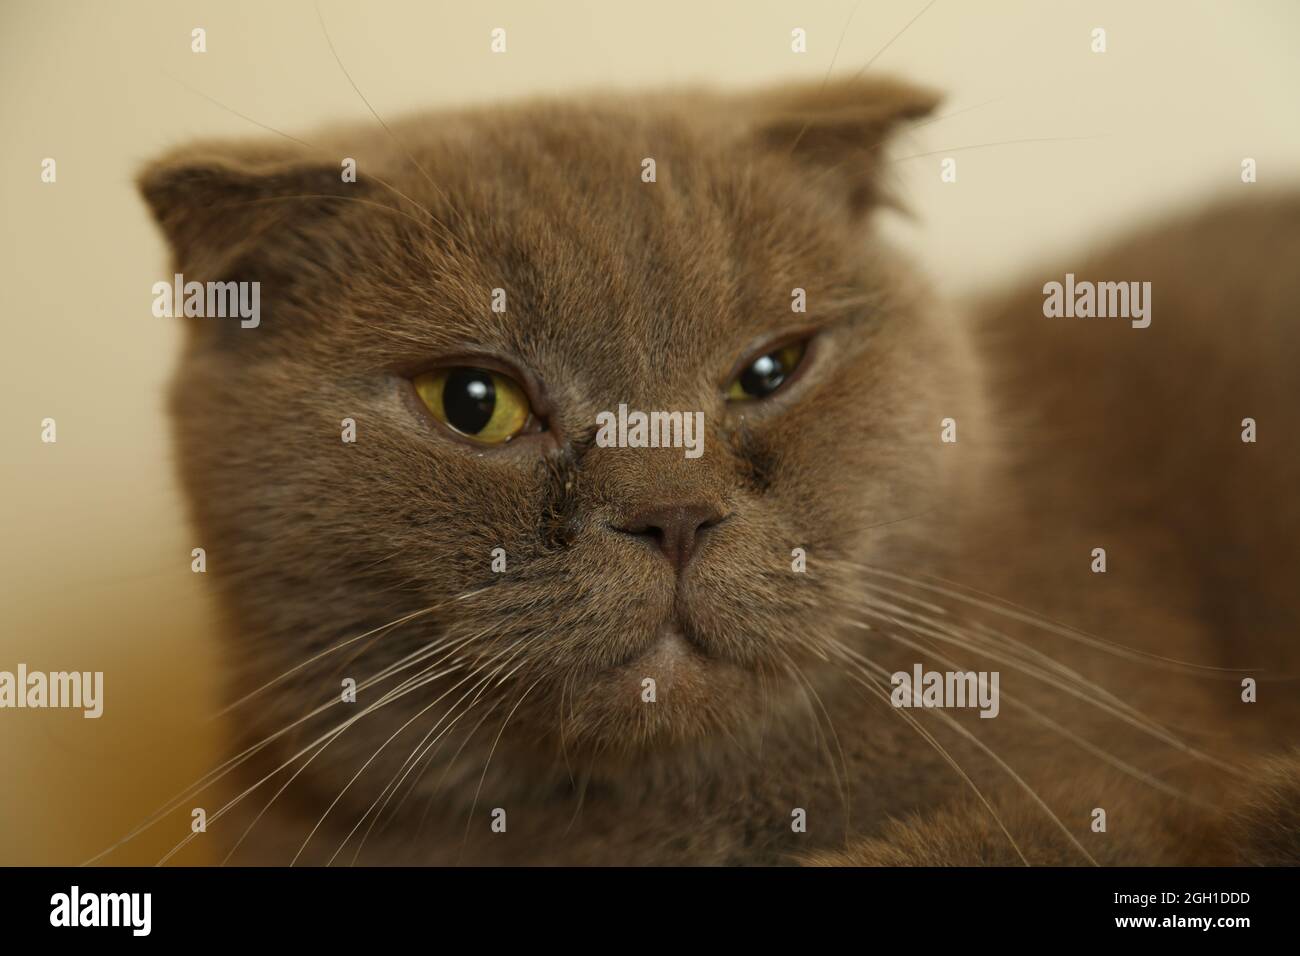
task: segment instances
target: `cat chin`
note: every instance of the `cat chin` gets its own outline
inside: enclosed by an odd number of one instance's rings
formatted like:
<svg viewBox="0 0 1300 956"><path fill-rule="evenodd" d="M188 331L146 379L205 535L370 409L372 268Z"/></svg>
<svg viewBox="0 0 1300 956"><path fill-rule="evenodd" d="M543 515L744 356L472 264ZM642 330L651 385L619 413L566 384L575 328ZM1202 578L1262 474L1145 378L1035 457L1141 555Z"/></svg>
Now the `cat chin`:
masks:
<svg viewBox="0 0 1300 956"><path fill-rule="evenodd" d="M754 675L734 663L711 656L675 626L663 627L625 660L596 676L577 700L568 733L613 745L620 750L633 750L686 741L731 728L738 716L737 709L752 690Z"/></svg>
<svg viewBox="0 0 1300 956"><path fill-rule="evenodd" d="M701 647L686 636L679 627L670 624L662 627L648 637L643 645L631 650L624 660L597 678L597 685L612 697L623 698L635 703L651 705L658 703L663 693L684 694L710 679L709 672L721 662L712 661Z"/></svg>
<svg viewBox="0 0 1300 956"><path fill-rule="evenodd" d="M649 648L627 666L644 673L656 682L657 687L667 688L698 678L707 665L707 659L698 647L689 641L681 631L674 627L663 628L657 635Z"/></svg>

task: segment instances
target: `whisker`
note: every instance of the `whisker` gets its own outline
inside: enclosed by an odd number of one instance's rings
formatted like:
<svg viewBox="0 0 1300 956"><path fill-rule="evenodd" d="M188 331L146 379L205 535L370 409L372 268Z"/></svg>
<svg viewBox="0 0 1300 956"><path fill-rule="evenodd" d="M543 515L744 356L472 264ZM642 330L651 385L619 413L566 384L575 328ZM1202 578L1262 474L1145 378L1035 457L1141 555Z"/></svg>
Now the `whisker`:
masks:
<svg viewBox="0 0 1300 956"><path fill-rule="evenodd" d="M918 20L938 1L932 0L915 15L870 58L853 76L855 80L863 74L882 55Z"/></svg>
<svg viewBox="0 0 1300 956"><path fill-rule="evenodd" d="M489 629L485 628L476 633L454 640L443 656L407 679L386 693L376 704L376 708L409 692L428 685L460 669L462 662L455 662L450 668L434 674L436 668L463 647L482 636ZM329 739L298 768L273 796L256 816L230 850L223 861L223 865L229 860L263 816L286 789L329 745L351 726L353 722L346 722L336 728L337 733L329 734ZM448 645L445 640L427 646L406 657L414 659L405 664L398 662L381 671L381 675L390 671L394 673L421 662ZM271 776L284 769L295 760L296 756L275 771ZM373 679L362 684L360 689L374 683ZM360 716L364 716L371 711L364 711Z"/></svg>
<svg viewBox="0 0 1300 956"><path fill-rule="evenodd" d="M448 207L454 217L458 217L457 210L450 202L445 192L380 116L363 93L343 63L332 40L320 9L319 0L315 1L315 10L318 21L333 58L354 90L371 114L392 140L406 155L411 164L415 167ZM430 213L452 243L457 244L455 234L443 223Z"/></svg>
<svg viewBox="0 0 1300 956"><path fill-rule="evenodd" d="M254 119L223 103L184 80L164 70L159 70L162 74L191 93L201 97L225 111L260 128L280 136L294 143L309 149L314 149L313 145L283 131Z"/></svg>
<svg viewBox="0 0 1300 956"><path fill-rule="evenodd" d="M1057 722L1030 705L1002 691L999 696L1002 701L1026 712L1031 718L1053 730L1110 765L1157 790L1196 805L1208 808L1210 804L1183 791L1165 782L1113 755ZM930 655L950 669L956 671L963 669L952 659L934 650L895 634L886 634L888 638L912 649Z"/></svg>
<svg viewBox="0 0 1300 956"><path fill-rule="evenodd" d="M303 764L296 769L255 816L238 839L233 843L220 865L226 865L263 817L276 801L325 749L342 735L355 721L339 725L335 730ZM392 699L410 692L451 674L460 669L460 665L455 665L442 671L433 674L427 669L412 679L420 682L409 686L405 684L391 692L396 695ZM392 701L382 697L375 708ZM287 764L277 769L276 773L286 768ZM418 680L426 676L428 680Z"/></svg>
<svg viewBox="0 0 1300 956"><path fill-rule="evenodd" d="M334 729L323 734L314 741L303 748L274 770L247 788L220 808L207 819L209 823L217 821L246 797L287 767L321 743L339 735L354 723L377 710L403 697L417 689L424 683L417 683L402 692L391 691L373 705L369 705L361 712L348 718ZM193 840L198 834L191 832L158 861L157 866L163 865Z"/></svg>
<svg viewBox="0 0 1300 956"><path fill-rule="evenodd" d="M849 562L840 562L847 566L878 575L952 598L963 602L1048 631L1065 638L1129 660L1197 672L1201 671L1224 674L1235 674L1255 672L1261 668L1227 668L1179 660L1124 646L1059 623L999 598L996 602L971 597L951 587L946 587L877 567Z"/></svg>
<svg viewBox="0 0 1300 956"><path fill-rule="evenodd" d="M985 143L971 144L951 147L891 158L890 163L895 163L932 156L970 150L991 148L1000 146L1040 143L1069 142L1102 139L1105 135L1086 136L1038 137L1011 139Z"/></svg>
<svg viewBox="0 0 1300 956"><path fill-rule="evenodd" d="M339 802L351 786L389 744L417 719L425 714L446 696L467 681L471 679L492 661L508 650L518 645L521 641L517 641L505 649L500 651L419 711L404 723L385 740L356 772L326 809L305 839L289 865L294 866L332 810ZM472 692L472 688L458 700L457 704Z"/></svg>
<svg viewBox="0 0 1300 956"><path fill-rule="evenodd" d="M1240 774L1240 770L1186 743L1130 705L1120 702L1112 703L1088 684L1074 686L1056 679L1041 668L1016 661L1002 654L983 649L985 656L1018 670L1101 710L1190 756L1213 765L1229 773ZM969 649L971 644L949 630L940 630L923 622L912 627L892 615L868 606L862 609L867 613L917 633L924 634L942 642ZM921 616L895 608L894 612L923 621Z"/></svg>
<svg viewBox="0 0 1300 956"><path fill-rule="evenodd" d="M840 767L836 766L834 757L830 752L829 745L825 748L830 766L838 789L840 793L844 818L846 845L850 837L851 830L850 791L848 761L829 714L820 696L804 673L785 650L779 650L780 655L785 659L792 676L804 687L806 700L809 694L826 719L831 739L839 755ZM820 720L814 715L814 722L820 727ZM828 660L823 653L822 658ZM841 777L841 767L844 773Z"/></svg>
<svg viewBox="0 0 1300 956"><path fill-rule="evenodd" d="M951 716L941 710L935 710L934 714L951 728L977 747L1001 767L1024 792L1043 810L1077 850L1094 866L1098 865L1096 860L1038 794L1010 765L987 745ZM871 667L888 680L890 675L887 670L874 662L870 662ZM840 647L851 656L857 656L856 652L841 644Z"/></svg>
<svg viewBox="0 0 1300 956"><path fill-rule="evenodd" d="M418 843L433 804L441 791L448 775L477 732L503 702L501 697L493 702L464 737L457 749L446 763L438 780L427 796L414 839ZM420 781L424 778L441 747L440 743L436 748L420 759L421 766L412 777L405 793L389 815L389 823L396 819L403 805L418 788ZM353 857L352 864L354 866L375 822L369 827Z"/></svg>
<svg viewBox="0 0 1300 956"><path fill-rule="evenodd" d="M913 715L893 706L889 693L868 678L850 670L849 677L882 700L888 710L895 713L932 747L970 789L1003 833L1014 850L1026 866L1030 865L1022 850L996 811L975 782L950 753ZM864 656L860 655L861 661L845 658L851 669L855 666L866 675L865 662L879 667ZM839 644L840 651L847 654L849 649ZM839 645L834 639L827 638L830 644Z"/></svg>
<svg viewBox="0 0 1300 956"><path fill-rule="evenodd" d="M1156 736L1167 735L1166 743L1176 739L1168 730L1149 718L1136 708L1111 694L1103 688L1044 654L996 632L987 631L1002 639L1004 645L1015 649L1015 654L1021 658L1018 662L987 648L987 641L982 645L968 632L959 633L950 625L884 602L867 600L868 612L880 617L879 611L900 615L918 622L924 633L937 640L976 650L993 659L1010 665L1045 682L1063 689L1082 700L1104 709L1112 708L1124 711L1139 726ZM1030 654L1036 654L1077 685L1073 689L1055 683L1045 676L1043 669L1025 662L1023 658ZM900 626L908 626L894 617L885 617Z"/></svg>
<svg viewBox="0 0 1300 956"><path fill-rule="evenodd" d="M828 67L822 81L820 89L824 91L828 83L841 49L845 37L861 5L862 0L857 0L843 26ZM792 155L809 127L806 120L804 126L800 129L789 148L788 154Z"/></svg>
<svg viewBox="0 0 1300 956"><path fill-rule="evenodd" d="M142 822L113 844L80 865L85 866L91 865L121 847L180 807L183 803L214 784L270 744L301 724L340 702L340 697L334 696L330 700L224 762L204 775L167 801ZM435 653L441 642L434 642L407 656L418 658L407 663L397 662L359 684L358 689L363 689L373 686L404 667L417 663L420 653Z"/></svg>
<svg viewBox="0 0 1300 956"><path fill-rule="evenodd" d="M298 664L235 701L213 715L214 719L225 715L296 672L345 647L429 613L442 607L448 602L443 602L411 613L336 644ZM462 595L452 600L458 600L481 593L485 588Z"/></svg>
<svg viewBox="0 0 1300 956"><path fill-rule="evenodd" d="M484 765L466 821L464 837L461 848L462 854L468 840L473 818L493 755L509 722L526 698L543 678L539 677L523 692L502 723L485 760Z"/></svg>
<svg viewBox="0 0 1300 956"><path fill-rule="evenodd" d="M329 864L335 859L368 816L374 811L374 816L354 854L354 863L375 825L405 780L427 755L431 759L452 728L477 705L492 678L523 653L521 648L468 691L426 732L387 784L363 814L330 859ZM441 724L460 704L468 694L477 691L472 700L449 722L444 730L431 740L430 738ZM485 714L483 720L496 708L498 701ZM522 663L505 676L509 677ZM412 788L418 781L418 777L412 782ZM515 644L523 644L522 639Z"/></svg>

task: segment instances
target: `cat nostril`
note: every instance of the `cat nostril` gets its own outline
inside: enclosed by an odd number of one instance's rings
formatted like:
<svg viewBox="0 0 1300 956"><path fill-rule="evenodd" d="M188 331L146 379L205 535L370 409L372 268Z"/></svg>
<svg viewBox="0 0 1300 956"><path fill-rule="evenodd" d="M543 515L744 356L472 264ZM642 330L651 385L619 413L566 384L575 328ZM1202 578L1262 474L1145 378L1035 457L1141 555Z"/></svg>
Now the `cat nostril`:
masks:
<svg viewBox="0 0 1300 956"><path fill-rule="evenodd" d="M679 573L684 570L692 558L701 532L721 522L725 517L715 506L698 504L659 506L642 509L632 514L620 525L610 525L614 530L627 534L642 537L656 546Z"/></svg>

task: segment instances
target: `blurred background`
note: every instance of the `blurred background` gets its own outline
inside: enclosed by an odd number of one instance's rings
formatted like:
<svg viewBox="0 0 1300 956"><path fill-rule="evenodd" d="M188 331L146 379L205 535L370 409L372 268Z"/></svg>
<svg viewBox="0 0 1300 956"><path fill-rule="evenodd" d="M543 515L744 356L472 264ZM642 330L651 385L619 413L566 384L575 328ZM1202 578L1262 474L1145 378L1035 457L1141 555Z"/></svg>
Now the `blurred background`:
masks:
<svg viewBox="0 0 1300 956"><path fill-rule="evenodd" d="M105 671L105 712L98 721L67 711L0 710L0 864L77 864L103 849L217 762L216 614L190 564L192 541L174 480L162 395L179 345L180 323L152 317L150 286L169 274L162 244L131 184L142 162L191 137L264 135L258 127L215 104L292 134L344 118L374 122L332 57L311 0L249 2L6 0L0 7L0 210L0 293L4 334L0 357L0 529L0 669ZM528 95L702 83L731 89L856 71L866 64L948 91L940 118L899 141L892 168L914 215L884 225L914 252L945 293L957 297L1011 278L1054 251L1090 246L1142 218L1244 189L1271 190L1300 182L1300 5L1293 0L1097 2L913 0L656 0L652 3L560 0L397 2L321 1L319 8L343 62L380 115ZM188 816L146 834L110 861L151 864L188 832ZM506 28L508 53L489 52L490 31ZM957 158L958 182L940 182L940 160ZM1257 160L1259 184L1239 181L1244 157ZM41 421L57 419L57 444L40 442ZM207 53L191 53L191 30L206 29ZM57 183L41 182L41 162L57 161ZM806 30L807 53L790 50L794 28ZM1105 29L1107 52L1091 52L1097 27Z"/></svg>

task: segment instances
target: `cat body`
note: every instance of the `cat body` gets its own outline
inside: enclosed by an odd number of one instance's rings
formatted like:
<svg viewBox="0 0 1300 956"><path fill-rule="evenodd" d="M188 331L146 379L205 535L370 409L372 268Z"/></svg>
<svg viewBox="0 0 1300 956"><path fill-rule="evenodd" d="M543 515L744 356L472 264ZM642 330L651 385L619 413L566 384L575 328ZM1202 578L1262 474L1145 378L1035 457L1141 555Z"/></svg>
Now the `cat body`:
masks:
<svg viewBox="0 0 1300 956"><path fill-rule="evenodd" d="M1242 769L1286 744L1296 685L1270 679L1293 668L1296 450L1282 439L1296 410L1295 270L1275 270L1300 248L1297 200L1229 207L1116 244L1069 272L1101 281L1151 281L1149 326L1045 316L1039 275L961 315L936 304L921 277L874 233L891 131L935 106L933 93L875 78L747 94L532 102L325 133L312 144L196 144L148 167L140 184L186 279L259 283L260 325L196 320L171 395L182 476L230 625L227 652L234 753L252 751L231 776L231 808L212 824L237 863L628 864L1233 862L1297 791L1287 763ZM508 374L530 401L530 428L497 447L473 443L431 421L411 381L445 366ZM925 669L999 674L999 712L893 706L894 674ZM702 454L596 442L599 422L622 407L703 414ZM731 401L728 385L797 343L798 366L769 398ZM1273 238L1267 263L1252 260L1241 245L1264 229ZM1242 417L1259 421L1260 441L1241 442ZM1242 702L1241 678L1258 679L1258 702Z"/></svg>

